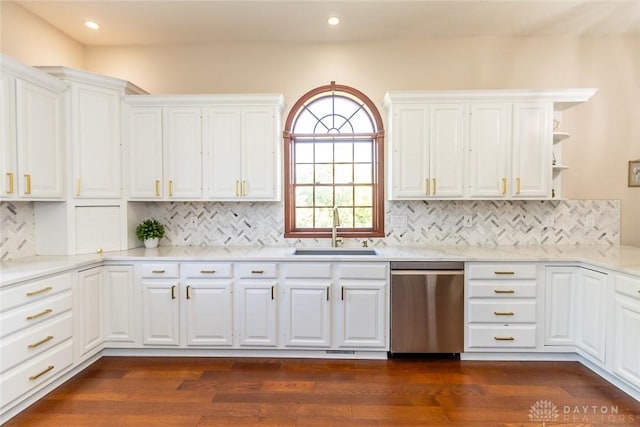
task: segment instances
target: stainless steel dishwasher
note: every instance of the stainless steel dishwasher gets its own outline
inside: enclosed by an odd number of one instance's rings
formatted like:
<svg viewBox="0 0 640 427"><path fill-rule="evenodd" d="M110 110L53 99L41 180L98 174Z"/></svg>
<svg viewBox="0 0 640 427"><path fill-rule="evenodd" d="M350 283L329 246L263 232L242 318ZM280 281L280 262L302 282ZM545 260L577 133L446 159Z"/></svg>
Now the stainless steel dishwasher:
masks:
<svg viewBox="0 0 640 427"><path fill-rule="evenodd" d="M391 341L390 354L415 353L462 353L464 346L464 264L460 262L391 262Z"/></svg>

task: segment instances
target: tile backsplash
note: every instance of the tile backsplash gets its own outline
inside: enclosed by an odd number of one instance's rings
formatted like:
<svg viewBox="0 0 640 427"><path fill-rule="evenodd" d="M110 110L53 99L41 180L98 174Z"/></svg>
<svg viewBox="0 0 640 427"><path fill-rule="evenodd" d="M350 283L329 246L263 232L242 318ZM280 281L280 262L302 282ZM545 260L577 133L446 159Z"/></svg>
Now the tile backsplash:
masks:
<svg viewBox="0 0 640 427"><path fill-rule="evenodd" d="M620 244L620 202L612 200L568 200L564 201L428 201L386 202L386 238L371 239L372 246L421 245L540 245ZM145 206L148 216L158 219L166 226L166 234L160 245L260 246L327 245L327 239L283 239L283 204L259 202L146 202ZM35 255L33 202L0 202L0 260L4 261L21 257ZM471 217L471 227L464 227L464 216ZM357 245L356 239L347 239L347 245Z"/></svg>

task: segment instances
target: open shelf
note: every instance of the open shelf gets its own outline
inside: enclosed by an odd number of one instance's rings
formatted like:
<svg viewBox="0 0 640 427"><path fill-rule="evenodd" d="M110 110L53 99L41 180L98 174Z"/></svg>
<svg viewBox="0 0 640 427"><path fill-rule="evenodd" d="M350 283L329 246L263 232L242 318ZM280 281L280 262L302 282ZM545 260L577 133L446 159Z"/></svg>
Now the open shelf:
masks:
<svg viewBox="0 0 640 427"><path fill-rule="evenodd" d="M556 143L560 142L570 137L570 134L566 132L554 131L553 134L553 142Z"/></svg>

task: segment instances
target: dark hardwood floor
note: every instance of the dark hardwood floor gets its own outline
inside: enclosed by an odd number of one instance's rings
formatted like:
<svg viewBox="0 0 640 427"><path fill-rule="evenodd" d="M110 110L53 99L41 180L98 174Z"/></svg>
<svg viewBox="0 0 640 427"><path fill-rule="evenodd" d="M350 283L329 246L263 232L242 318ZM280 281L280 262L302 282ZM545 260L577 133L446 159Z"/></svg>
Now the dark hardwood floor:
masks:
<svg viewBox="0 0 640 427"><path fill-rule="evenodd" d="M386 361L320 360L314 359L173 358L104 357L84 371L10 421L7 426L275 426L466 426L470 427L536 425L586 426L591 425L640 425L640 404L578 363L570 362L477 362L450 360L391 359Z"/></svg>

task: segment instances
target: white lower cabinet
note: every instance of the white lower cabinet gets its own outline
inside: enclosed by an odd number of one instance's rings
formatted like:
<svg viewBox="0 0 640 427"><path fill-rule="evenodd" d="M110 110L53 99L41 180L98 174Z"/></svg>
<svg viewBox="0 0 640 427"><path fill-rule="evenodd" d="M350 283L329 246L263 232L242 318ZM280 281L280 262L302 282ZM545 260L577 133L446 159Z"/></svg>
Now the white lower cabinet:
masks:
<svg viewBox="0 0 640 427"><path fill-rule="evenodd" d="M278 346L278 324L276 290L276 280L258 280L239 281L235 286L235 304L238 341L239 346L274 347Z"/></svg>
<svg viewBox="0 0 640 427"><path fill-rule="evenodd" d="M179 334L180 328L179 316L180 312L180 302L178 298L179 292L179 282L177 279L161 280L148 280L141 281L142 292L143 334L143 344L147 345L176 346L180 346L180 338Z"/></svg>
<svg viewBox="0 0 640 427"><path fill-rule="evenodd" d="M615 280L614 331L613 346L615 350L613 354L613 372L636 388L640 388L640 278L622 274L617 274Z"/></svg>
<svg viewBox="0 0 640 427"><path fill-rule="evenodd" d="M188 282L184 288L185 305L184 303L186 335L186 346L233 346L232 297L232 280L195 279Z"/></svg>
<svg viewBox="0 0 640 427"><path fill-rule="evenodd" d="M574 345L575 315L576 310L574 302L576 290L576 267L557 266L559 267L546 267L545 294L545 336L544 344L550 346Z"/></svg>
<svg viewBox="0 0 640 427"><path fill-rule="evenodd" d="M578 268L576 274L576 330L576 343L579 354L595 362L605 364L606 340L606 304L608 291L607 286L607 274L584 268Z"/></svg>
<svg viewBox="0 0 640 427"><path fill-rule="evenodd" d="M104 327L105 329L104 336L107 345L120 347L130 347L139 345L139 341L135 326L136 304L136 298L133 266L129 265L110 265L104 267L105 282L104 301Z"/></svg>
<svg viewBox="0 0 640 427"><path fill-rule="evenodd" d="M81 361L95 354L103 349L104 339L104 332L103 321L104 317L103 306L104 284L104 277L103 266L83 270L78 272L78 277L74 291L74 333L76 349L76 360Z"/></svg>

